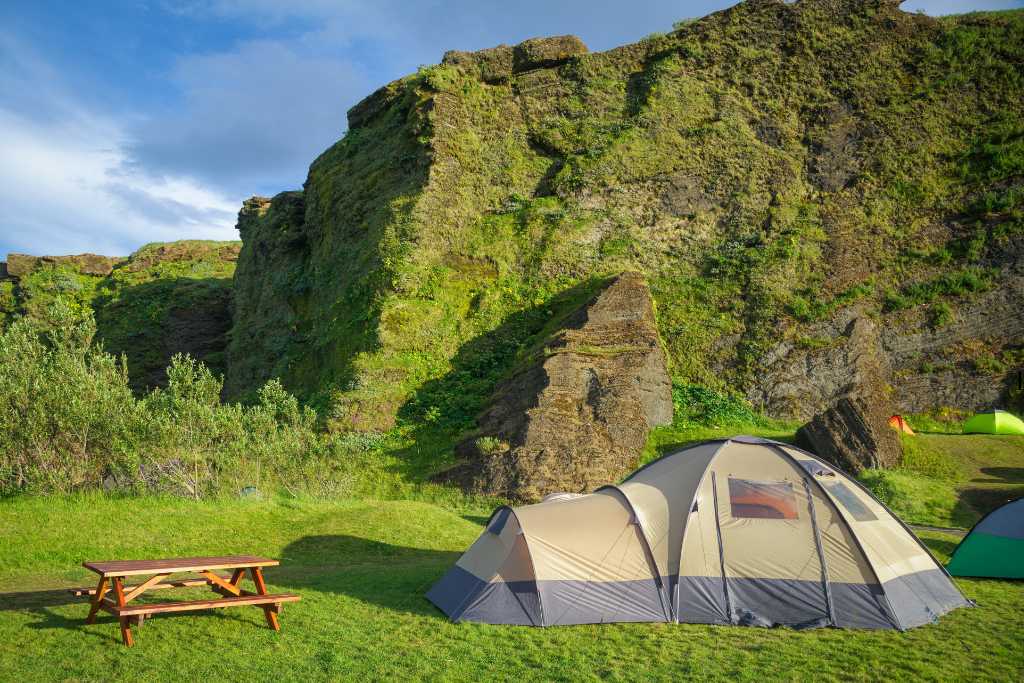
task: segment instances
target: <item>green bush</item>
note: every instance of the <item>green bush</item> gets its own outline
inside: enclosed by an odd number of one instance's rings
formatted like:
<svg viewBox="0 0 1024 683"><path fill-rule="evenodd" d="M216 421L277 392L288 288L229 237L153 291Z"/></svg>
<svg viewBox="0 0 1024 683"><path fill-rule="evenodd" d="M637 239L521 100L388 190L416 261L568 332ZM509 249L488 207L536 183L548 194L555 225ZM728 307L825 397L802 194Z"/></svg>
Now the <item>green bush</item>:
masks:
<svg viewBox="0 0 1024 683"><path fill-rule="evenodd" d="M321 431L314 410L305 408L274 379L262 387L253 406L221 403L222 380L203 364L185 355L176 355L167 370L168 386L137 399L129 389L126 365L94 343L95 323L90 315L83 317L58 301L47 317L56 326L44 326L27 318L14 322L0 337L0 494L66 492L103 486L129 492L155 492L199 498L234 492L250 486L315 496L344 494L352 482L349 455L375 447L372 443L354 443Z"/></svg>
<svg viewBox="0 0 1024 683"><path fill-rule="evenodd" d="M764 417L756 413L746 401L738 397L718 392L705 386L686 384L674 384L672 389L675 425L693 424L700 425L760 425L766 422Z"/></svg>

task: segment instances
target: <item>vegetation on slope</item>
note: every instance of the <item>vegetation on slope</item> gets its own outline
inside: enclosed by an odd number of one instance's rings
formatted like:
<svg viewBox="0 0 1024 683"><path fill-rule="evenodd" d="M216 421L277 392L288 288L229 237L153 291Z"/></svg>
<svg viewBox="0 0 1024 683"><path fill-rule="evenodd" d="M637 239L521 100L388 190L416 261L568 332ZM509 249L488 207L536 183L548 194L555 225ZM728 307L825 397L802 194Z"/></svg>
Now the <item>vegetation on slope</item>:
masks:
<svg viewBox="0 0 1024 683"><path fill-rule="evenodd" d="M0 329L20 316L51 326L57 325L49 316L56 301L77 320L95 316L98 336L107 351L126 357L130 385L138 392L166 383L165 368L174 353L188 353L222 375L226 370L225 358L226 336L230 328L232 280L239 242L179 241L147 244L125 259L92 256L44 258L17 256L24 263L15 279L0 281Z"/></svg>
<svg viewBox="0 0 1024 683"><path fill-rule="evenodd" d="M807 331L852 305L910 333L947 326L976 297L1017 276L1022 248L1020 142L1024 129L1024 13L1014 12L935 19L901 13L896 3L811 0L790 4L765 0L745 3L623 48L483 80L469 56L430 67L384 88L359 106L349 133L314 162L303 192L282 194L244 226L228 393L239 397L274 375L301 397L327 409L335 428L382 432L433 415L450 440L487 398L487 382L514 367L517 356L559 312L565 293L627 267L647 273L658 307L658 321L676 382L745 393L760 380L765 361L783 340L808 353L836 342ZM967 362L964 371L1004 381ZM999 341L984 351L999 356L1007 352Z"/></svg>

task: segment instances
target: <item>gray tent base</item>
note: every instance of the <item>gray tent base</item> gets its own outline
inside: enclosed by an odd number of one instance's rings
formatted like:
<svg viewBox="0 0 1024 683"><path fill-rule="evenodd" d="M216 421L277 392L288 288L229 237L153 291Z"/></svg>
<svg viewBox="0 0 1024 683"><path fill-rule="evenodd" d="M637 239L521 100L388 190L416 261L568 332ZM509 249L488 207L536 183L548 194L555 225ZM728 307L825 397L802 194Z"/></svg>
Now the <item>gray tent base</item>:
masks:
<svg viewBox="0 0 1024 683"><path fill-rule="evenodd" d="M546 626L626 622L650 622L794 628L798 630L832 626L826 605L821 602L821 583L786 579L728 579L728 593L733 606L728 616L721 578L681 577L676 587L676 618L671 617L662 610L663 598L655 581L599 583L552 581L485 582L456 565L425 596L453 621L511 625ZM935 622L942 614L966 604L961 594L951 587L944 573L937 569L904 576L880 587L863 584L830 583L836 628L850 629L907 629ZM538 593L542 592L549 620L543 621Z"/></svg>

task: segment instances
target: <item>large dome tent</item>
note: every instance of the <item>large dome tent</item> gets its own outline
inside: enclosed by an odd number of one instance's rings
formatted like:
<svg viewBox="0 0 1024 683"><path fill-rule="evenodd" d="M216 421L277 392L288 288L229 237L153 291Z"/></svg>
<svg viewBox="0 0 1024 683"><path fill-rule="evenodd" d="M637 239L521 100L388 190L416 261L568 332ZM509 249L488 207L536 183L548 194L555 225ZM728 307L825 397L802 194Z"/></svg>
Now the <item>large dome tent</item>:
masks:
<svg viewBox="0 0 1024 683"><path fill-rule="evenodd" d="M628 621L675 622L772 626L905 629L932 622L948 611L968 604L943 568L912 533L857 482L808 453L790 445L754 437L738 437L693 445L649 463L618 485L604 487L588 495L496 510L480 537L426 596L453 620L541 626Z"/></svg>

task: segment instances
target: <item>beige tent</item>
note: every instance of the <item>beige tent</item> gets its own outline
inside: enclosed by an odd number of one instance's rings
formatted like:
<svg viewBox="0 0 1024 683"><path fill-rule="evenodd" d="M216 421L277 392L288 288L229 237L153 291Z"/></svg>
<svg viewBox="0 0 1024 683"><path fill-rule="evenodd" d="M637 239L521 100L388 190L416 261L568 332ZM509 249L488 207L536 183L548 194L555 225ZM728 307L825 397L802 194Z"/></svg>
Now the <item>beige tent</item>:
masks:
<svg viewBox="0 0 1024 683"><path fill-rule="evenodd" d="M699 444L651 462L617 486L606 486L591 494L514 508L499 507L479 538L427 595L453 620L542 626L627 621L651 621L772 626L904 629L931 622L950 610L968 604L939 563L899 520L855 481L800 449L751 436Z"/></svg>

